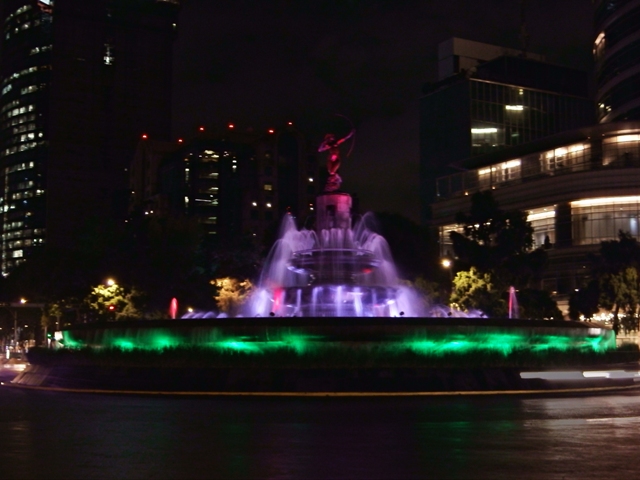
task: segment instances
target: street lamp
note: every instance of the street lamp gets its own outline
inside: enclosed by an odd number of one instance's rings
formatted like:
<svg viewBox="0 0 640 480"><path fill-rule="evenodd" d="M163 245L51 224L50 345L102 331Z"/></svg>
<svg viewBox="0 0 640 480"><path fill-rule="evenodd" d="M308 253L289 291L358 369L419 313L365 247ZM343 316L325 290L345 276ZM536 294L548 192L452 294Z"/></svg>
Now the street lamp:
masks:
<svg viewBox="0 0 640 480"><path fill-rule="evenodd" d="M18 341L18 331L17 327L18 311L17 309L14 309L13 314L14 312L14 349L17 349ZM28 302L25 298L20 298L19 303L22 306Z"/></svg>
<svg viewBox="0 0 640 480"><path fill-rule="evenodd" d="M450 314L451 316L453 312L453 308L451 302L451 296L453 292L453 263L450 259L446 258L445 258L441 260L441 265L449 271L450 285L450 296L449 300L450 310Z"/></svg>
<svg viewBox="0 0 640 480"><path fill-rule="evenodd" d="M115 285L116 281L111 278L110 278L106 280L106 284L107 286L111 286Z"/></svg>

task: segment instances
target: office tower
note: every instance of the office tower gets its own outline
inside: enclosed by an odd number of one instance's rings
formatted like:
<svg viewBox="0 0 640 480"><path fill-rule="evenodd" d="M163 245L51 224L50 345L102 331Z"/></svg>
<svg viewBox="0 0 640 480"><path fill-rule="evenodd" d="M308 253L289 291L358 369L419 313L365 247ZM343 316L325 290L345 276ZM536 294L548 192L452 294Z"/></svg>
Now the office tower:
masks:
<svg viewBox="0 0 640 480"><path fill-rule="evenodd" d="M596 5L595 20L596 36L593 49L596 66L596 99L598 110L598 122L603 123L624 120L640 120L640 34L640 0L599 0Z"/></svg>
<svg viewBox="0 0 640 480"><path fill-rule="evenodd" d="M182 216L194 218L202 225L211 246L222 240L237 239L244 236L251 236L259 244L267 237L275 235L284 215L292 215L301 227L314 215L315 197L319 184L317 154L311 150L305 137L289 123L282 128L258 131L240 131L239 127L232 125L214 133L205 128L193 138L177 143L156 142L149 138L142 139L132 169L133 210L145 215Z"/></svg>
<svg viewBox="0 0 640 480"><path fill-rule="evenodd" d="M1 271L5 275L40 248L64 249L74 242L77 233L90 218L105 217L125 220L129 198L129 166L142 132L168 141L170 133L172 43L176 33L179 2L164 0L4 0L0 8L3 27L0 43L0 198Z"/></svg>
<svg viewBox="0 0 640 480"><path fill-rule="evenodd" d="M455 38L439 45L439 70L442 77L435 83L425 85L420 103L420 130L422 219L427 222L429 215L429 204L437 198L434 179L455 171L456 162L492 153L508 147L519 145L563 131L591 124L594 120L593 105L588 96L587 73L572 69L545 63L543 57L530 54L522 56L515 51Z"/></svg>

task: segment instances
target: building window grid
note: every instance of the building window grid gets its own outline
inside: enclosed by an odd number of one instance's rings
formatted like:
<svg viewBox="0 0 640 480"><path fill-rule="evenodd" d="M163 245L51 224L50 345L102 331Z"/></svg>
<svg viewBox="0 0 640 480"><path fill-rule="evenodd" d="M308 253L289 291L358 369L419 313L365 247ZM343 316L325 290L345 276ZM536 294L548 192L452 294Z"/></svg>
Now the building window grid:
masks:
<svg viewBox="0 0 640 480"><path fill-rule="evenodd" d="M598 73L597 84L600 86L619 75L627 69L636 65L638 57L640 57L640 41L636 41L626 46L606 60L598 69Z"/></svg>
<svg viewBox="0 0 640 480"><path fill-rule="evenodd" d="M606 40L606 48L609 49L613 48L616 44L625 39L629 36L637 32L640 28L640 8L626 13L606 28L605 32Z"/></svg>
<svg viewBox="0 0 640 480"><path fill-rule="evenodd" d="M615 167L617 166L622 168L632 166L640 166L640 135L622 135L603 139L602 149L603 155L602 162L604 166Z"/></svg>
<svg viewBox="0 0 640 480"><path fill-rule="evenodd" d="M616 239L619 231L627 232L637 238L639 234L640 208L640 202L628 203L621 203L613 200L609 203L604 203L600 205L588 206L572 206L571 212L572 220L572 236L574 245L585 245L598 244L603 241Z"/></svg>
<svg viewBox="0 0 640 480"><path fill-rule="evenodd" d="M534 139L552 134L559 126L554 124L555 116L559 117L558 121L564 124L576 113L577 107L576 100L569 98L561 98L556 94L474 80L471 84L471 113L473 120L473 127L487 128L492 127L497 129L495 137L503 140L489 146L494 147L511 146L528 142ZM487 153L487 145L476 144L472 150L474 155ZM521 111L517 108L522 106Z"/></svg>
<svg viewBox="0 0 640 480"><path fill-rule="evenodd" d="M554 244L556 240L555 213L555 206L551 205L545 207L537 208L528 212L527 220L533 229L533 237L534 243L533 248L544 247L546 243Z"/></svg>
<svg viewBox="0 0 640 480"><path fill-rule="evenodd" d="M589 140L548 151L531 154L523 157L520 163L519 170L509 170L505 175L502 166L520 159L510 159L500 163L476 169L441 177L436 180L438 199L444 199L460 195L470 194L483 189L494 189L511 183L542 176L570 173L598 168L622 168L632 166L640 166L640 134L637 141L619 141L630 137L626 135L603 140L603 157L595 164Z"/></svg>
<svg viewBox="0 0 640 480"><path fill-rule="evenodd" d="M636 99L640 88L640 73L638 73L617 84L609 90L607 92L599 101L598 106L598 115L600 120L614 110L621 108L627 103Z"/></svg>

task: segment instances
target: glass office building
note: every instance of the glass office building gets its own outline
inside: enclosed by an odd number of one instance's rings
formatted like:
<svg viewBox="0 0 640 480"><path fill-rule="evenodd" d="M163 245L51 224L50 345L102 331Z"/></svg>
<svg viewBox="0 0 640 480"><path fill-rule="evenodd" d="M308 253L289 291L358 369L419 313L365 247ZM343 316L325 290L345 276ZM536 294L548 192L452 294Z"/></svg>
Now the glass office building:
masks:
<svg viewBox="0 0 640 480"><path fill-rule="evenodd" d="M456 162L530 142L560 132L594 123L594 104L588 97L586 73L523 57L503 56L477 65L472 71L462 71L437 83L425 86L420 103L420 117L421 187L423 206L423 220L428 220L429 204L438 198L433 179L454 171Z"/></svg>
<svg viewBox="0 0 640 480"><path fill-rule="evenodd" d="M0 4L0 165L0 271L5 275L44 245L64 249L73 241L77 232L89 219L99 217L126 218L128 204L129 168L140 133L145 132L157 139L170 139L172 43L176 33L179 2L161 0L4 0Z"/></svg>
<svg viewBox="0 0 640 480"><path fill-rule="evenodd" d="M598 119L602 123L623 120L640 120L640 0L601 0L597 2L595 17L596 36L593 49L596 65L596 76Z"/></svg>
<svg viewBox="0 0 640 480"><path fill-rule="evenodd" d="M452 248L449 232L461 229L455 222L455 213L468 211L471 195L476 192L490 190L502 209L526 211L534 231L534 246L548 248L549 264L542 287L564 296L580 286L581 279L586 273L587 255L599 248L600 242L617 239L620 230L637 237L640 229L640 122L621 122L594 126L566 132L500 152L480 157L466 163L467 170L437 178L438 200L432 206L434 224L438 227L442 255L451 255Z"/></svg>

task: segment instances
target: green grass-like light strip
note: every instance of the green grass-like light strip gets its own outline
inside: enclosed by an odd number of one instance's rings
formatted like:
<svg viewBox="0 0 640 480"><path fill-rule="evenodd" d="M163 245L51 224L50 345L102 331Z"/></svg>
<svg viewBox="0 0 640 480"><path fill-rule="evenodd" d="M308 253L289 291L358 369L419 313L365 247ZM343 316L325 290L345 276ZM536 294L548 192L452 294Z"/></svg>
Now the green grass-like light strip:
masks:
<svg viewBox="0 0 640 480"><path fill-rule="evenodd" d="M167 349L183 347L196 347L228 352L261 355L285 350L293 351L299 355L318 353L324 348L358 349L365 344L395 354L408 351L424 356L439 356L453 354L463 355L479 351L499 353L506 356L516 351L546 352L575 350L601 352L615 348L615 336L606 329L595 335L575 335L524 333L515 327L513 333L507 333L502 329L496 332L476 330L468 333L452 332L422 332L406 338L367 342L352 342L328 341L317 335L307 335L302 332L292 332L288 329L265 336L233 336L214 329L193 335L164 328L146 328L128 332L109 330L91 332L97 340L87 341L77 338L69 331L64 331L64 345L71 349L87 347L106 349L161 351Z"/></svg>

